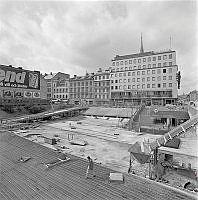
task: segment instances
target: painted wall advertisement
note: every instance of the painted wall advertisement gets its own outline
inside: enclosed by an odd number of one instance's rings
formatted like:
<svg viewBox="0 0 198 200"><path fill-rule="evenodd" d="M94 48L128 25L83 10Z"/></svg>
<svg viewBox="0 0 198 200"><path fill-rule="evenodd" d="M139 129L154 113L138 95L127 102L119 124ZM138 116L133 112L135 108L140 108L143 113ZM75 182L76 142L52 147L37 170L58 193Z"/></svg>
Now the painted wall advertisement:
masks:
<svg viewBox="0 0 198 200"><path fill-rule="evenodd" d="M30 71L19 68L16 68L9 66L0 65L0 87L9 87L16 88L33 89L40 90L40 72L36 71Z"/></svg>

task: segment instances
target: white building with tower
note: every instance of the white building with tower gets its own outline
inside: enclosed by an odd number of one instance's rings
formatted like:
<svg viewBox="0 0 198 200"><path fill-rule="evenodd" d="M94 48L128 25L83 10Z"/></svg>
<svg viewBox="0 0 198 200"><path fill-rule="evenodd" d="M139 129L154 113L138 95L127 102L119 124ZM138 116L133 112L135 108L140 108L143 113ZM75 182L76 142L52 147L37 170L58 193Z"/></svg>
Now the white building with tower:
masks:
<svg viewBox="0 0 198 200"><path fill-rule="evenodd" d="M153 51L149 51L145 52L143 48L142 35L141 36L141 43L140 52L135 54L123 55L116 55L112 60L112 64L110 68L110 84L111 100L115 105L120 104L139 104L144 103L147 105L156 104L161 105L170 104L174 104L176 101L178 93L178 80L177 82L178 67L176 63L176 51L171 50L171 49L158 52Z"/></svg>

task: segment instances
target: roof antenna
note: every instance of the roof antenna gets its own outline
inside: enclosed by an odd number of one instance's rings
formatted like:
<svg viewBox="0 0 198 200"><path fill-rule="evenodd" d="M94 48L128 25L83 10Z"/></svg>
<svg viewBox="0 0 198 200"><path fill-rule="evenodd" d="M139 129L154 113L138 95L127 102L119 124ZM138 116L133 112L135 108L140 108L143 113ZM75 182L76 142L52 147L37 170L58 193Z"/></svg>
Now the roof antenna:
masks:
<svg viewBox="0 0 198 200"><path fill-rule="evenodd" d="M142 36L142 31L141 34L141 42L140 53L144 53L143 45Z"/></svg>
<svg viewBox="0 0 198 200"><path fill-rule="evenodd" d="M170 35L170 51L172 48L172 37Z"/></svg>

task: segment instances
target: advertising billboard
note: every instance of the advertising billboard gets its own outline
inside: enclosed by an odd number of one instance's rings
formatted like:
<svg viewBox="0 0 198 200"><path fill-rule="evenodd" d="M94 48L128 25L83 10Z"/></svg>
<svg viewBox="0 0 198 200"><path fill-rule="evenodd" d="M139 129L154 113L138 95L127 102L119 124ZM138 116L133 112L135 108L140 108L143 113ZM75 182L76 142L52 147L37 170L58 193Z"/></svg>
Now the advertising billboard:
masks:
<svg viewBox="0 0 198 200"><path fill-rule="evenodd" d="M13 91L5 90L3 92L3 97L6 98L13 98L14 91L13 93Z"/></svg>
<svg viewBox="0 0 198 200"><path fill-rule="evenodd" d="M10 66L0 65L0 87L9 87L16 88L31 89L40 90L40 72L36 71L33 71L25 70L21 68L15 68Z"/></svg>

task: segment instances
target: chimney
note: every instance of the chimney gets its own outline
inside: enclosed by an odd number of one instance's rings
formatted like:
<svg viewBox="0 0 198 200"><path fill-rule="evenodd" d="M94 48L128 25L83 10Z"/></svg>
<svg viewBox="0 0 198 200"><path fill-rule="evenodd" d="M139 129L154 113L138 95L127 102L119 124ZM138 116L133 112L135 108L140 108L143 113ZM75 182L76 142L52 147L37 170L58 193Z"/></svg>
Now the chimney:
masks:
<svg viewBox="0 0 198 200"><path fill-rule="evenodd" d="M52 72L50 72L50 75L52 75Z"/></svg>
<svg viewBox="0 0 198 200"><path fill-rule="evenodd" d="M74 75L74 78L78 77L76 76L78 75Z"/></svg>

